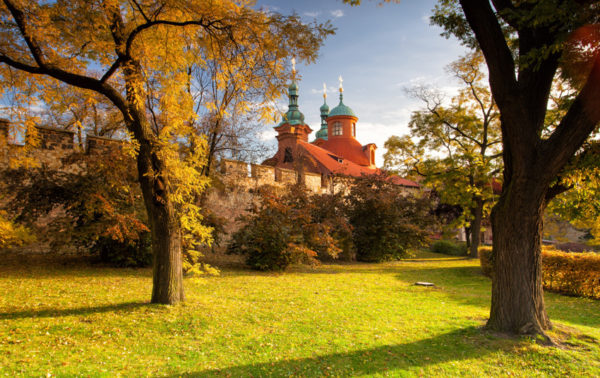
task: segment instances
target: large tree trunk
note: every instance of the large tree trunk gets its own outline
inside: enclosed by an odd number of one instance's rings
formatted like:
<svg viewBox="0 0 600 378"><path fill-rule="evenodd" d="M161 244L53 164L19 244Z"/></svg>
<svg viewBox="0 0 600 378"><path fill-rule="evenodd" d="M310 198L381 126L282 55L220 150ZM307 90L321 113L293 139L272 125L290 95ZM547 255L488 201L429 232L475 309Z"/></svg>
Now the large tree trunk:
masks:
<svg viewBox="0 0 600 378"><path fill-rule="evenodd" d="M138 158L138 173L151 230L153 255L154 259L153 270L153 287L151 303L173 304L184 300L182 272L181 233L178 218L169 196L168 187L165 182L164 177L161 173L164 168L156 153L151 150L150 143L141 143Z"/></svg>
<svg viewBox="0 0 600 378"><path fill-rule="evenodd" d="M546 184L532 178L518 184L514 181L505 191L492 211L493 242L493 253L492 300L490 316L487 325L490 329L521 334L530 334L541 333L552 326L545 311L541 273L542 266L541 255L542 215L545 205L544 196Z"/></svg>
<svg viewBox="0 0 600 378"><path fill-rule="evenodd" d="M470 249L470 257L474 258L478 258L478 248L480 244L481 222L482 224L484 201L480 198L475 199L476 205L472 210L473 219L472 220L470 229L471 233L471 243L469 247Z"/></svg>

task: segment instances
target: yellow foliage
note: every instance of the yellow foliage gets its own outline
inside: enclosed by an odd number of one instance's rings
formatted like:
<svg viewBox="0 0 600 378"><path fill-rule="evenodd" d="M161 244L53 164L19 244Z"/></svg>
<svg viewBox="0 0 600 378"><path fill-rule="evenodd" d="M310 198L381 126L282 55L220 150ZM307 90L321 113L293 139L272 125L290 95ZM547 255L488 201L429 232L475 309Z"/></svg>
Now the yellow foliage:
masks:
<svg viewBox="0 0 600 378"><path fill-rule="evenodd" d="M571 253L559 251L550 246L542 246L542 277L544 289L558 292L570 295L587 297L600 299L600 254L596 253ZM482 270L484 275L491 277L493 273L493 256L491 247L479 247L479 254Z"/></svg>
<svg viewBox="0 0 600 378"><path fill-rule="evenodd" d="M22 226L15 224L6 218L5 212L0 212L0 249L3 249L27 244L35 241L35 235L31 234L29 230Z"/></svg>

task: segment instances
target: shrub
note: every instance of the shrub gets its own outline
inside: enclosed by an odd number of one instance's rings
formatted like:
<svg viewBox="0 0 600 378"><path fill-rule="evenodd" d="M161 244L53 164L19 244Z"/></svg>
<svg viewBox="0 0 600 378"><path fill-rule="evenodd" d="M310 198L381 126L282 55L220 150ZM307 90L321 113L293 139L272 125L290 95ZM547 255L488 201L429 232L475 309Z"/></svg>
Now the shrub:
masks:
<svg viewBox="0 0 600 378"><path fill-rule="evenodd" d="M593 252L594 250L595 249L583 243L569 242L565 242L567 243L562 243L554 245L554 247L558 250L566 252Z"/></svg>
<svg viewBox="0 0 600 378"><path fill-rule="evenodd" d="M453 256L465 256L467 253L467 248L465 243L456 242L449 240L440 240L433 243L430 248L432 252L450 255Z"/></svg>
<svg viewBox="0 0 600 378"><path fill-rule="evenodd" d="M0 211L0 250L3 249L19 246L33 242L35 240L35 236L25 227L21 225L16 224L10 220L6 218L4 213Z"/></svg>
<svg viewBox="0 0 600 378"><path fill-rule="evenodd" d="M590 297L600 299L600 255L595 253L570 253L559 251L547 246L542 246L542 277L544 289L558 292L569 295ZM493 256L491 247L479 247L479 254L482 270L484 275L491 277L493 270Z"/></svg>
<svg viewBox="0 0 600 378"><path fill-rule="evenodd" d="M321 261L331 261L335 259L346 261L352 261L356 259L356 254L354 244L352 238L352 227L347 220L345 212L346 207L344 201L344 197L342 193L326 194L313 195L311 198L312 205L311 216L315 224L319 224L331 237L330 243L335 244L340 250L338 254L332 254L330 249L325 244L325 248L316 248L317 258Z"/></svg>
<svg viewBox="0 0 600 378"><path fill-rule="evenodd" d="M151 265L153 258L151 244L151 236L149 232L145 232L139 236L138 240L133 240L121 241L105 236L99 238L91 249L92 253L97 254L101 262L117 267L146 267Z"/></svg>
<svg viewBox="0 0 600 378"><path fill-rule="evenodd" d="M293 186L283 195L277 195L272 189L262 188L259 192L259 203L249 210L249 215L240 219L246 224L234 234L227 249L227 253L241 254L246 256L246 263L252 268L258 270L283 270L293 263L300 263L317 264L316 256L326 254L335 258L340 250L337 246L336 241L329 233L330 228L326 225L315 221L313 216L315 206L305 189L299 186Z"/></svg>
<svg viewBox="0 0 600 378"><path fill-rule="evenodd" d="M483 247L479 247L478 252L479 257L482 270L483 274L488 277L492 278L493 268L493 262L492 247L485 246Z"/></svg>
<svg viewBox="0 0 600 378"><path fill-rule="evenodd" d="M543 251L542 256L542 272L544 288L550 290L570 295L578 296L582 296L600 299L600 255L593 253L569 253L548 249Z"/></svg>
<svg viewBox="0 0 600 378"><path fill-rule="evenodd" d="M371 175L356 179L351 187L350 192L346 197L348 219L352 227L352 235L357 254L357 260L371 262L376 262L399 259L408 256L411 249L423 246L427 242L429 233L428 229L433 223L433 217L431 209L431 202L425 198L419 198L405 194L400 186L394 184L384 175Z"/></svg>

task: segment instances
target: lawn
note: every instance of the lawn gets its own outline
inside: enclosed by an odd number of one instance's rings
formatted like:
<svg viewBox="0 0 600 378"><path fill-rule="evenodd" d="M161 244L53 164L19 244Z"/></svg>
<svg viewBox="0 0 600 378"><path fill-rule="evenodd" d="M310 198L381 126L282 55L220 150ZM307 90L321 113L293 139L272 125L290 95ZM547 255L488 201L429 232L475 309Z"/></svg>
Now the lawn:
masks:
<svg viewBox="0 0 600 378"><path fill-rule="evenodd" d="M151 270L97 268L83 264L75 266L3 263L0 267L0 375L51 376L147 376L357 376L441 376L555 376L600 376L600 301L546 294L548 312L556 327L551 335L561 341L561 347L547 347L528 337L510 338L483 330L490 302L490 281L480 274L478 261L424 253L411 260L381 264L324 265L315 269L298 267L284 274L257 273L239 269L224 270L220 276L186 281L187 302L174 306L149 305ZM415 281L430 281L437 285L433 288L414 286Z"/></svg>

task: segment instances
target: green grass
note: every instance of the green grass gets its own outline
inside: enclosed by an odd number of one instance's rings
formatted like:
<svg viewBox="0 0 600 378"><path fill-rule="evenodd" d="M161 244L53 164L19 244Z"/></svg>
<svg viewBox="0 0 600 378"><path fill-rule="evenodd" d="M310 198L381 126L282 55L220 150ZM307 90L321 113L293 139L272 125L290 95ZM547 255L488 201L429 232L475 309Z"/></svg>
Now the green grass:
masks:
<svg viewBox="0 0 600 378"><path fill-rule="evenodd" d="M109 268L3 264L0 268L0 375L56 376L188 376L361 376L508 376L600 376L600 301L546 294L548 312L557 329L552 335L563 340L561 348L544 346L529 338L511 338L481 330L489 311L490 281L479 273L478 261L425 253L413 260L382 264L325 265L316 269L298 268L283 274L269 274L238 270L223 271L221 276L186 282L187 303L175 306L150 305L151 275L150 270L125 270ZM413 286L417 280L436 283L436 288Z"/></svg>

